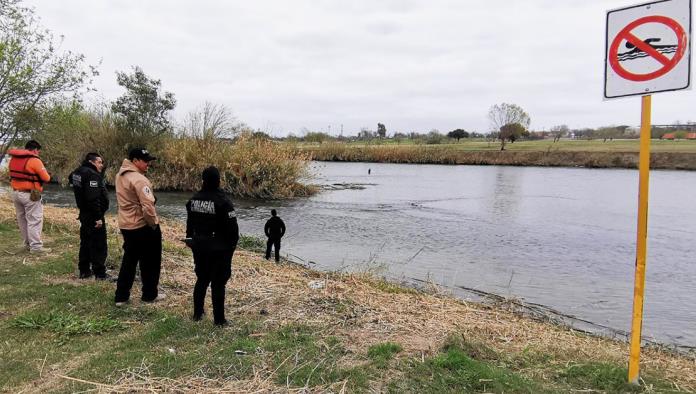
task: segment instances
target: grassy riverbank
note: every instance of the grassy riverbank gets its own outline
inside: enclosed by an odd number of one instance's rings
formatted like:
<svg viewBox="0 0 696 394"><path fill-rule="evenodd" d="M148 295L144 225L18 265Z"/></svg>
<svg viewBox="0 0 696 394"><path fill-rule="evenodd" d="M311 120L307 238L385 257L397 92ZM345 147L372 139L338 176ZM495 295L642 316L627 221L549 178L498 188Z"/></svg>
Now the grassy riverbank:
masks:
<svg viewBox="0 0 696 394"><path fill-rule="evenodd" d="M550 166L608 168L637 168L638 162L639 140L618 140L602 142L604 140L564 140L554 143L550 140L534 141L520 141L506 145L506 151L500 151L500 142L475 140L448 144L428 145L408 143L398 144L392 142L380 144L347 143L301 144L295 148L299 151L309 153L314 160L329 161L400 163L439 164L511 165L520 166ZM651 148L651 167L657 169L673 169L696 170L696 141L667 141L653 140Z"/></svg>
<svg viewBox="0 0 696 394"><path fill-rule="evenodd" d="M234 257L234 276L228 287L227 309L232 325L224 329L215 328L208 318L198 324L189 320L193 278L191 253L174 240L184 231L178 223L164 223L165 244L161 285L169 297L163 304L142 305L136 288L132 305L122 309L113 307L113 284L75 280L75 262L78 243L74 210L46 206L45 239L54 252L44 256L31 255L21 250L12 205L4 198L0 202L0 389L7 392L68 392L90 390L105 392L177 391L276 392L427 392L564 393L574 391L597 392L687 392L696 390L696 364L693 359L648 348L643 355L644 386L635 389L625 384L628 345L517 316L502 305L486 306L458 301L434 287L418 291L378 280L368 275L321 273L290 264L275 265L259 258L258 253L241 250ZM114 218L110 218L108 265L117 265L120 258L120 239L114 228Z"/></svg>

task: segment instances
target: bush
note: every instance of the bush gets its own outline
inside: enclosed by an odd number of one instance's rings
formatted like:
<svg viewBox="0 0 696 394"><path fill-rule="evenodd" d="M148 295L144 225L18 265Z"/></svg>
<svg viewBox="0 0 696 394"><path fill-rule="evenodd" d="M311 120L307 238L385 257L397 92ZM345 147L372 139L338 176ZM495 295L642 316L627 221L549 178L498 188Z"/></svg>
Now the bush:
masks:
<svg viewBox="0 0 696 394"><path fill-rule="evenodd" d="M102 108L94 108L88 112L76 103L59 103L43 112L36 130L31 137L42 144L41 157L53 178L60 183L66 184L68 175L81 163L87 153L92 152L97 152L103 156L105 167L105 174L108 181L112 182L119 168L129 149L136 146L145 146L154 152L159 151L172 136L164 135L148 138L136 135L132 132L118 128L115 123L115 119L111 112Z"/></svg>
<svg viewBox="0 0 696 394"><path fill-rule="evenodd" d="M170 133L147 137L142 137L130 131L119 128L111 111L95 109L87 111L76 104L60 104L44 112L39 126L32 136L42 144L42 158L56 181L66 184L69 173L78 166L87 152L98 152L103 156L106 166L105 175L108 182L112 183L119 168L129 149L138 146L147 147L158 159L147 174L157 190L193 191L200 188L202 170L211 165L218 167L221 173L223 189L237 197L266 198L288 198L311 195L317 188L303 184L309 178L308 167L310 155L266 139L256 138L249 132L242 134L232 142L211 137L176 136Z"/></svg>
<svg viewBox="0 0 696 394"><path fill-rule="evenodd" d="M300 182L308 179L309 154L298 152L288 147L269 140L254 138L249 134L243 134L232 143L212 139L172 138L165 142L162 152L155 152L161 158L154 168L150 177L158 189L188 191L197 190L201 183L200 176L204 168L214 164L220 170L223 188L234 196L257 198L288 198L309 195L316 191L313 187L305 185Z"/></svg>

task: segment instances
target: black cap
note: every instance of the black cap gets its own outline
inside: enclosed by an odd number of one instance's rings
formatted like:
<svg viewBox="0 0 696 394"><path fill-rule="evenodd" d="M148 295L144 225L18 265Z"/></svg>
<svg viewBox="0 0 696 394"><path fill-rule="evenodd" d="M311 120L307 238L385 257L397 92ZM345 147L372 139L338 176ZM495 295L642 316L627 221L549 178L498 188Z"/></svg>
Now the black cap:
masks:
<svg viewBox="0 0 696 394"><path fill-rule="evenodd" d="M148 162L153 160L157 160L157 158L150 155L149 151L147 149L138 147L139 148L134 148L129 151L129 155L128 156L129 160L140 159Z"/></svg>

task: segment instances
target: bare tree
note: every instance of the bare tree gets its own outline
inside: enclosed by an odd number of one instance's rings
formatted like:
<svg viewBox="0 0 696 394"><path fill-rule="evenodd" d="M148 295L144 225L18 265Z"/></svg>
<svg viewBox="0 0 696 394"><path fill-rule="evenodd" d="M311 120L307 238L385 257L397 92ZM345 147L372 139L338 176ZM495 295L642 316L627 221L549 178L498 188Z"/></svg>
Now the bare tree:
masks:
<svg viewBox="0 0 696 394"><path fill-rule="evenodd" d="M569 133L569 127L566 125L556 125L558 126L553 126L550 130L554 138L553 141L554 143L560 140L560 138Z"/></svg>
<svg viewBox="0 0 696 394"><path fill-rule="evenodd" d="M505 150L505 143L509 133L502 133L503 127L508 126L506 130L512 128L507 125L519 124L525 131L529 126L531 121L529 116L522 108L515 104L502 103L491 106L489 110L488 116L492 130L500 132L499 137L501 141L501 150ZM515 129L519 129L516 126Z"/></svg>
<svg viewBox="0 0 696 394"><path fill-rule="evenodd" d="M184 134L204 139L211 139L232 138L238 134L243 126L233 115L230 109L224 105L220 104L214 104L210 102L206 102L198 109L189 113L185 121L184 128Z"/></svg>
<svg viewBox="0 0 696 394"><path fill-rule="evenodd" d="M363 126L358 134L358 139L365 140L369 140L375 137L375 133L371 131L367 128Z"/></svg>

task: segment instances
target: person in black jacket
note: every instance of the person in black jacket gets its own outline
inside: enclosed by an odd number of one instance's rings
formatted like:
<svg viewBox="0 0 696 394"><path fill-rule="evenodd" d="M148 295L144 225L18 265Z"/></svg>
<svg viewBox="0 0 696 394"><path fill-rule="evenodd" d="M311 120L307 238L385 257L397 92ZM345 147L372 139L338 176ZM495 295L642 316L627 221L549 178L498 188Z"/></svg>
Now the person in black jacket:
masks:
<svg viewBox="0 0 696 394"><path fill-rule="evenodd" d="M79 210L80 230L80 245L78 266L80 279L90 278L93 273L96 280L105 280L109 278L106 272L105 262L107 255L107 236L104 216L109 207L109 202L105 183L102 174L104 165L102 157L97 153L88 153L80 167L70 174L69 181L73 189L77 206Z"/></svg>
<svg viewBox="0 0 696 394"><path fill-rule="evenodd" d="M214 319L215 325L223 325L227 323L224 310L225 288L227 282L231 276L231 260L239 239L239 231L234 207L232 203L220 188L220 174L217 168L212 166L205 169L202 174L203 183L202 190L194 195L186 204L187 213L186 244L192 248L197 279L194 289L193 298L193 320L200 320L204 312L204 300L207 289L210 284Z"/></svg>
<svg viewBox="0 0 696 394"><path fill-rule="evenodd" d="M270 259L272 245L275 249L275 261L279 263L279 252L281 245L281 240L286 230L285 225L281 218L278 217L275 208L270 211L272 216L266 223L264 229L265 233L268 238L265 259Z"/></svg>

